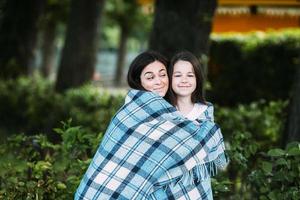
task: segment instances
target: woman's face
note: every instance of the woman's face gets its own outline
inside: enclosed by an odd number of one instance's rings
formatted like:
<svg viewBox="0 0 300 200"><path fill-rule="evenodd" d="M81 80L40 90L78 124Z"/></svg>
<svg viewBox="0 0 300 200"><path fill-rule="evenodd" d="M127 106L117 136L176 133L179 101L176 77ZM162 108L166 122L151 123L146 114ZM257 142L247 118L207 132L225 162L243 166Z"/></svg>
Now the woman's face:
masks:
<svg viewBox="0 0 300 200"><path fill-rule="evenodd" d="M154 92L163 97L166 93L168 89L169 85L169 79L168 79L166 67L162 63L158 61L154 61L146 66L142 71L140 76L141 84L144 88L145 90L149 91Z"/></svg>
<svg viewBox="0 0 300 200"><path fill-rule="evenodd" d="M192 94L196 88L197 82L196 84L196 79L194 69L191 63L187 61L180 60L175 63L173 72L172 77L172 88L174 92L177 96L184 97L191 97Z"/></svg>

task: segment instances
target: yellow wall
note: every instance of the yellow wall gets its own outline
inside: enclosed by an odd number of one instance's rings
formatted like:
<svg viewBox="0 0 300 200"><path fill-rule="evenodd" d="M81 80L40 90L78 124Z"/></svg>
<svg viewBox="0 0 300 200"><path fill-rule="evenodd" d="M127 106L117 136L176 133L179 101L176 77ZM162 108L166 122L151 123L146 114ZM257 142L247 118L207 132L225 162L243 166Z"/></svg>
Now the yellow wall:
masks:
<svg viewBox="0 0 300 200"><path fill-rule="evenodd" d="M218 0L218 4L221 5L283 5L285 6L290 5L294 6L298 5L299 7L300 3L299 0Z"/></svg>
<svg viewBox="0 0 300 200"><path fill-rule="evenodd" d="M279 16L254 15L218 15L214 17L213 28L213 32L217 33L222 32L228 32L232 31L237 32L247 32L257 30L264 31L270 29L278 29L296 27L300 27L300 18L298 17L293 17L285 16L287 17Z"/></svg>

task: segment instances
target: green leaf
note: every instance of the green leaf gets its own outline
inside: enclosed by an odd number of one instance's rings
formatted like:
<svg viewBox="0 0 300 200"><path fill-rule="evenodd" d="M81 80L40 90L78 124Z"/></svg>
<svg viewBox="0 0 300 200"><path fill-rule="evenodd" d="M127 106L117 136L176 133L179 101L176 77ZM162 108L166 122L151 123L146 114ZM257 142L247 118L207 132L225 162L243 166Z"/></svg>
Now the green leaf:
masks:
<svg viewBox="0 0 300 200"><path fill-rule="evenodd" d="M292 148L296 147L300 148L300 143L296 141L294 141L289 143L288 142L286 149L288 150Z"/></svg>
<svg viewBox="0 0 300 200"><path fill-rule="evenodd" d="M57 188L60 189L66 189L67 188L65 184L60 182L57 184Z"/></svg>
<svg viewBox="0 0 300 200"><path fill-rule="evenodd" d="M264 172L268 174L271 173L272 169L272 163L263 161L262 164L262 168Z"/></svg>
<svg viewBox="0 0 300 200"><path fill-rule="evenodd" d="M276 171L278 172L274 172L273 171L274 175L272 179L274 180L272 181L278 181L282 182L286 180L287 179L286 172L284 171Z"/></svg>
<svg viewBox="0 0 300 200"><path fill-rule="evenodd" d="M268 190L269 189L265 187L261 187L260 190L261 193L266 193Z"/></svg>
<svg viewBox="0 0 300 200"><path fill-rule="evenodd" d="M298 147L294 147L290 149L289 149L287 153L289 156L299 156L300 154L300 149Z"/></svg>
<svg viewBox="0 0 300 200"><path fill-rule="evenodd" d="M62 129L58 128L54 128L53 130L54 132L62 135L64 132Z"/></svg>
<svg viewBox="0 0 300 200"><path fill-rule="evenodd" d="M272 192L269 193L268 196L271 200L275 200L278 198L275 198L279 195L276 195L276 193L272 191Z"/></svg>
<svg viewBox="0 0 300 200"><path fill-rule="evenodd" d="M276 160L276 165L288 165L287 161L283 158L278 158L280 159Z"/></svg>
<svg viewBox="0 0 300 200"><path fill-rule="evenodd" d="M19 182L18 185L22 187L26 185L25 184L24 182Z"/></svg>
<svg viewBox="0 0 300 200"><path fill-rule="evenodd" d="M38 161L36 165L34 167L35 170L40 171L44 171L48 170L52 168L52 164L50 162L46 161Z"/></svg>
<svg viewBox="0 0 300 200"><path fill-rule="evenodd" d="M285 155L285 151L281 149L277 148L269 150L267 154L270 156L274 157L281 156Z"/></svg>

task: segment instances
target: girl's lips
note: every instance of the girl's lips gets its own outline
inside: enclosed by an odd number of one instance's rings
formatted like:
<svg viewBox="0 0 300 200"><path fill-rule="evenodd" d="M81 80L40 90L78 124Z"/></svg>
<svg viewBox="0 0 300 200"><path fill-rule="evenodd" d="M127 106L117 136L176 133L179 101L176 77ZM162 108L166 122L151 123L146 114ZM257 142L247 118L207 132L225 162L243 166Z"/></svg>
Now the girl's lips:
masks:
<svg viewBox="0 0 300 200"><path fill-rule="evenodd" d="M180 87L187 88L192 86L177 86Z"/></svg>

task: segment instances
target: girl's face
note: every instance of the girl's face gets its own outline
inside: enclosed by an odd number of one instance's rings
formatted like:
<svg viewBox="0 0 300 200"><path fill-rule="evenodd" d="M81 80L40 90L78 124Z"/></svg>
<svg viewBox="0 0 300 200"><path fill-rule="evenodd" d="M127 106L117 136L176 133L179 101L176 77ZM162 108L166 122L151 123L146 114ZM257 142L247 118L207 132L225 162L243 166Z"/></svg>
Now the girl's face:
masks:
<svg viewBox="0 0 300 200"><path fill-rule="evenodd" d="M196 84L196 79L193 67L191 63L187 61L180 60L175 63L172 76L172 88L175 94L179 97L191 97L192 94L196 88L197 82Z"/></svg>
<svg viewBox="0 0 300 200"><path fill-rule="evenodd" d="M141 84L144 88L146 90L154 92L163 97L166 93L168 89L169 85L169 80L167 74L166 68L162 63L158 61L154 61L146 66L142 71L141 75L140 76Z"/></svg>

